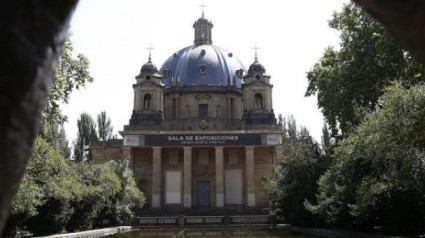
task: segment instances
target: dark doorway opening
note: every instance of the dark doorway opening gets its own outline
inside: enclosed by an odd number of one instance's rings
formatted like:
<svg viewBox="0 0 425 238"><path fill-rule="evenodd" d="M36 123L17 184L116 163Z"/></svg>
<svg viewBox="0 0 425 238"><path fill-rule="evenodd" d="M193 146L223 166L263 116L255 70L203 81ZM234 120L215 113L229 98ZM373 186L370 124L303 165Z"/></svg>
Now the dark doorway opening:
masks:
<svg viewBox="0 0 425 238"><path fill-rule="evenodd" d="M210 208L211 204L211 197L210 186L210 182L204 181L200 182L197 182L196 187L197 204L197 208L203 210L207 210Z"/></svg>

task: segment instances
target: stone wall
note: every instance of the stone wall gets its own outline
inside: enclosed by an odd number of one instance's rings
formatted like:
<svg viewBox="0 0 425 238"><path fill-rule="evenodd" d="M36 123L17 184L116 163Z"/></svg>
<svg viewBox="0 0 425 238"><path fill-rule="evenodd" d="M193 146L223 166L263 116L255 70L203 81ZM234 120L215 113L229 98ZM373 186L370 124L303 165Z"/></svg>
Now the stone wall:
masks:
<svg viewBox="0 0 425 238"><path fill-rule="evenodd" d="M198 104L208 104L208 118L229 119L234 119L241 120L243 111L242 106L242 96L240 93L228 92L215 92L211 93L205 92L199 92L180 94L178 91L164 96L164 106L163 111L165 120L188 119L198 119Z"/></svg>

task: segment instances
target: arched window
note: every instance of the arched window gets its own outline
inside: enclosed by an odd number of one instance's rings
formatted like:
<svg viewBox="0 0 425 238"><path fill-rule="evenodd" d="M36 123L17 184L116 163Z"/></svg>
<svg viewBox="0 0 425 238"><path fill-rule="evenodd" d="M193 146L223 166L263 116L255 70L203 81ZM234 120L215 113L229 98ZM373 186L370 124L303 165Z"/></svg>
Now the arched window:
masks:
<svg viewBox="0 0 425 238"><path fill-rule="evenodd" d="M255 108L258 109L263 109L263 104L262 95L258 93L255 96Z"/></svg>
<svg viewBox="0 0 425 238"><path fill-rule="evenodd" d="M144 102L143 106L144 110L150 110L151 102L151 95L149 94L145 94L144 97Z"/></svg>

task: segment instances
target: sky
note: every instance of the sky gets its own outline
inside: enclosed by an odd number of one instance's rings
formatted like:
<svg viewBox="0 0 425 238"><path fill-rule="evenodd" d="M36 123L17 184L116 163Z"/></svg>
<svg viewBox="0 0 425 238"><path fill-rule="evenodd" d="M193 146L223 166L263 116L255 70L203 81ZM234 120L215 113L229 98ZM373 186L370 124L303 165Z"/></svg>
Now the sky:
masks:
<svg viewBox="0 0 425 238"><path fill-rule="evenodd" d="M298 125L306 127L316 141L320 142L323 123L322 113L317 107L317 97L304 97L308 83L306 74L321 57L326 47L330 46L339 47L339 32L329 28L328 23L335 11L339 11L347 0L299 0L295 1L281 0L213 0L180 0L159 0L151 1L129 0L81 0L71 21L72 40L75 54L82 53L87 57L90 63L89 70L95 81L84 88L73 92L68 103L62 107L63 113L69 118L64 127L71 142L77 137L77 120L82 112L87 112L95 118L102 111L106 111L112 121L115 132L121 131L129 122L133 106L133 85L142 65L147 62L149 53L147 49L152 43L152 61L159 69L164 61L176 51L193 44L194 36L193 24L201 15L202 9L199 5L206 4L205 17L213 22L214 26L212 33L213 44L229 51L241 61L247 69L254 60L254 45L259 46L258 55L259 61L264 65L273 85L273 105L276 115L294 115Z"/></svg>

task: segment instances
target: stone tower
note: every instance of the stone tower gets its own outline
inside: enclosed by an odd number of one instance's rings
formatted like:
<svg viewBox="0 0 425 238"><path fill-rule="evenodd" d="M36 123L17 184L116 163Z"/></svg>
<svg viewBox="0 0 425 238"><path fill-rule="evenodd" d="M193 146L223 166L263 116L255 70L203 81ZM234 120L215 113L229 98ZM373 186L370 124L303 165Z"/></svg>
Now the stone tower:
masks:
<svg viewBox="0 0 425 238"><path fill-rule="evenodd" d="M265 68L258 60L257 53L255 53L255 60L250 66L247 74L244 78L244 83L242 86L244 104L243 106L244 110L243 119L249 124L272 124L276 123L276 121L272 105L272 90L273 86L270 82L270 76L266 74Z"/></svg>
<svg viewBox="0 0 425 238"><path fill-rule="evenodd" d="M163 100L163 89L162 78L158 71L157 67L153 64L151 58L151 54L149 54L149 58L147 63L143 65L140 71L140 74L135 77L137 81L133 86L134 92L134 104L132 116L130 121L137 125L141 123L143 124L150 125L159 124L162 118Z"/></svg>

